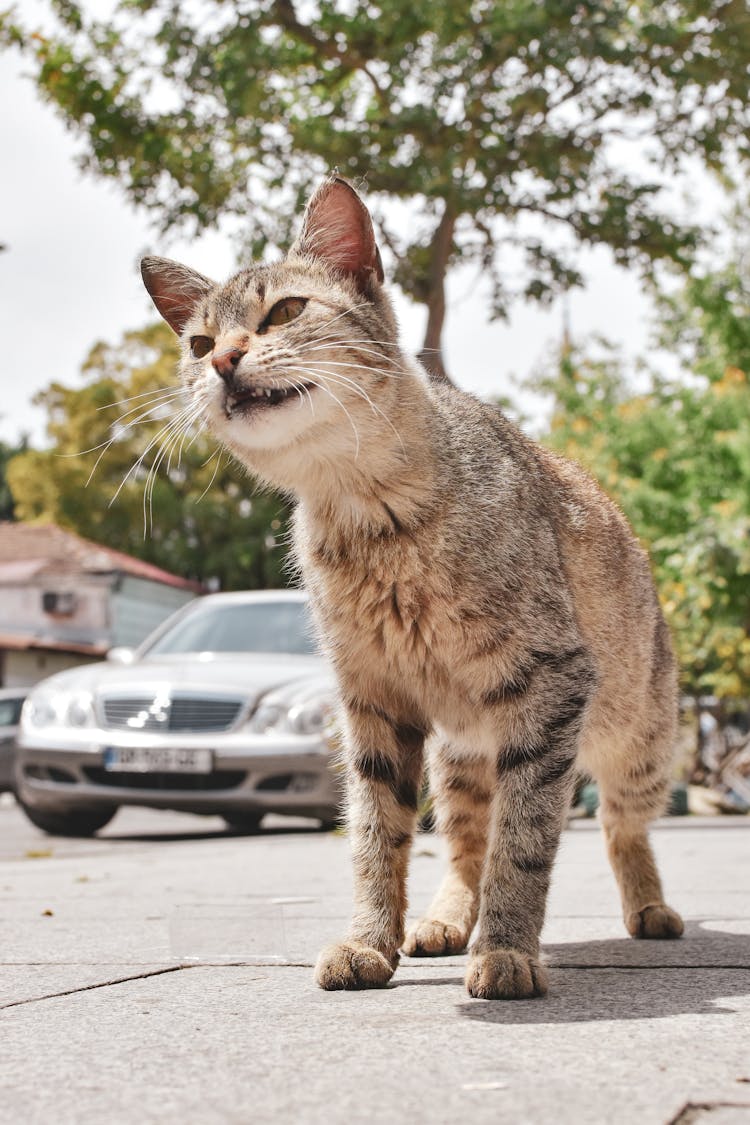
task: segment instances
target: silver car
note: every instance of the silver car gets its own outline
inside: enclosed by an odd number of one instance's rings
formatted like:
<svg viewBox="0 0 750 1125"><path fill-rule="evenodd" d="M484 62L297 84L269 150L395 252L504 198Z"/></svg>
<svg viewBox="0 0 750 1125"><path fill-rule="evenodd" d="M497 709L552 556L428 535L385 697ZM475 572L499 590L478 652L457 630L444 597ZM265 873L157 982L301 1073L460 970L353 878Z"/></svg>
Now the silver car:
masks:
<svg viewBox="0 0 750 1125"><path fill-rule="evenodd" d="M14 689L13 688L0 689L0 793L13 788L13 773L16 754L16 742L18 726L22 707L28 689L22 688Z"/></svg>
<svg viewBox="0 0 750 1125"><path fill-rule="evenodd" d="M253 832L267 811L316 817L327 826L336 822L339 800L338 776L334 766L335 727L334 718L335 685L330 668L316 650L306 598L300 591L212 594L188 604L161 626L135 653L114 649L108 661L61 672L32 688L22 712L16 770L17 797L32 823L52 834L88 836L108 823L122 804L220 815L234 828Z"/></svg>

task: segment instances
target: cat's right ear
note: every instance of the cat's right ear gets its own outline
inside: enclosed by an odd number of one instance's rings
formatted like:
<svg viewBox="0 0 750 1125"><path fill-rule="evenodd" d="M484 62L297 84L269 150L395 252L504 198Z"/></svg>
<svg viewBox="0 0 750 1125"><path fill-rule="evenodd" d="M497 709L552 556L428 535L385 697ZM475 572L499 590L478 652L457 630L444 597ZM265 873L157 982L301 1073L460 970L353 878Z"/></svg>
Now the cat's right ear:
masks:
<svg viewBox="0 0 750 1125"><path fill-rule="evenodd" d="M159 313L175 332L178 336L200 300L214 287L214 283L204 276L177 262L160 257L150 256L141 260L141 272L144 284Z"/></svg>

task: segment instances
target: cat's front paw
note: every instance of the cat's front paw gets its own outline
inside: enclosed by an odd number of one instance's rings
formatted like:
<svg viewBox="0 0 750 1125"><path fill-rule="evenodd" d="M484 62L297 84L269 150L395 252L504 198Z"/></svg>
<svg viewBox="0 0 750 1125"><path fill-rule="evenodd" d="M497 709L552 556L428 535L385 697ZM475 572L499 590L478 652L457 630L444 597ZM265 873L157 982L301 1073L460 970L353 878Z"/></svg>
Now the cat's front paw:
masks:
<svg viewBox="0 0 750 1125"><path fill-rule="evenodd" d="M511 949L498 949L472 955L465 977L467 990L472 997L483 999L528 999L546 994L548 986L547 973L539 960L525 953Z"/></svg>
<svg viewBox="0 0 750 1125"><path fill-rule="evenodd" d="M636 938L660 940L676 939L682 936L684 929L684 924L680 915L662 902L645 906L639 911L633 912L626 917L626 926L631 936Z"/></svg>
<svg viewBox="0 0 750 1125"><path fill-rule="evenodd" d="M348 941L327 947L320 953L315 970L315 979L319 986L326 990L355 990L384 987L390 980L398 963L398 954L391 962L382 952L358 942Z"/></svg>
<svg viewBox="0 0 750 1125"><path fill-rule="evenodd" d="M422 919L409 930L402 946L402 953L412 957L424 957L441 956L461 953L465 950L469 935L456 926L427 918Z"/></svg>

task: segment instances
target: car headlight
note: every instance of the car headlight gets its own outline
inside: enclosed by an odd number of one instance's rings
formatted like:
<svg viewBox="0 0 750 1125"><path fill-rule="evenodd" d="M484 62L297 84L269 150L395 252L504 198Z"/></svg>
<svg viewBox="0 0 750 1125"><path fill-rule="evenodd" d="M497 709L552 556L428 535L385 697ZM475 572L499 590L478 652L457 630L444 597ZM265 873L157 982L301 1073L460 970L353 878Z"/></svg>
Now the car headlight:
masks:
<svg viewBox="0 0 750 1125"><path fill-rule="evenodd" d="M275 733L288 733L300 735L329 735L333 730L335 719L335 712L333 702L325 697L319 696L296 701L290 704L270 699L262 702L251 717L248 724L250 730L258 734Z"/></svg>
<svg viewBox="0 0 750 1125"><path fill-rule="evenodd" d="M85 728L93 726L95 722L93 699L88 692L39 691L31 694L24 705L21 720L22 725L35 729L41 729L52 726L67 726L77 728Z"/></svg>
<svg viewBox="0 0 750 1125"><path fill-rule="evenodd" d="M71 726L81 728L93 726L95 721L93 699L88 693L80 692L69 698L64 714L67 724Z"/></svg>
<svg viewBox="0 0 750 1125"><path fill-rule="evenodd" d="M334 715L333 708L329 701L322 699L313 699L301 703L290 708L287 717L290 729L295 733L302 734L317 734L326 732L333 725Z"/></svg>
<svg viewBox="0 0 750 1125"><path fill-rule="evenodd" d="M29 696L23 706L21 716L21 725L36 728L42 728L54 725L59 721L54 704L54 696L37 692Z"/></svg>

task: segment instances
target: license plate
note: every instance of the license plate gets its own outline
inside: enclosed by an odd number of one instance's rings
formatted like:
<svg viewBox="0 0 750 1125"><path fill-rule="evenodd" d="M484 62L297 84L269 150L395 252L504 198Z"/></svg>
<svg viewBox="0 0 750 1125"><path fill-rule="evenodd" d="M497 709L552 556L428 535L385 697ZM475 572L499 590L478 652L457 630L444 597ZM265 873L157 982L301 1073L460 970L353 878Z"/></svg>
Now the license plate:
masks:
<svg viewBox="0 0 750 1125"><path fill-rule="evenodd" d="M159 748L139 747L106 747L103 754L104 769L111 772L128 772L149 773L153 772L207 774L213 770L213 755L211 749L197 748L183 748L163 747Z"/></svg>

